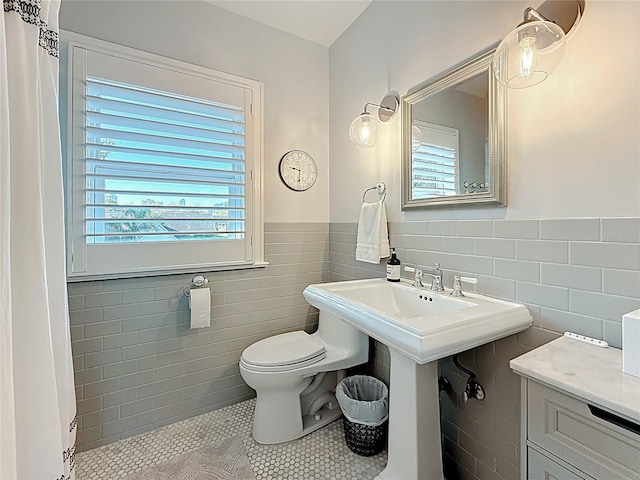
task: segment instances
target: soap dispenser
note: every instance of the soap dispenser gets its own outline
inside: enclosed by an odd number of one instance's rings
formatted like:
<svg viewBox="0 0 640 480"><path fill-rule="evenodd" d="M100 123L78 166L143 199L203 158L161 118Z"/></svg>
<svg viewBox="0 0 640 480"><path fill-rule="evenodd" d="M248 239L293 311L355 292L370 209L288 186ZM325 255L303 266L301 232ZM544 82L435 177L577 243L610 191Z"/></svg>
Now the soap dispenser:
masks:
<svg viewBox="0 0 640 480"><path fill-rule="evenodd" d="M395 248L392 248L392 254L390 259L388 260L386 270L386 277L388 281L395 282L399 282L401 273L401 262L397 257L395 252Z"/></svg>

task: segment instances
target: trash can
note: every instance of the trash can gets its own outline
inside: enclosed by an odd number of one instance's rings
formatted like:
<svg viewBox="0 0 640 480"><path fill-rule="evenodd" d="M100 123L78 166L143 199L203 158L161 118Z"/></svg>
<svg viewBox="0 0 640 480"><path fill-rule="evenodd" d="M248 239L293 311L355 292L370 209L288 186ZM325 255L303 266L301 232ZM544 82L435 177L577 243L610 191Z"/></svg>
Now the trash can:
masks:
<svg viewBox="0 0 640 480"><path fill-rule="evenodd" d="M388 388L383 382L373 377L362 375L355 375L342 380L336 387L336 397L344 416L343 420L346 444L354 453L364 456L371 456L377 454L384 448L386 440L388 420Z"/></svg>

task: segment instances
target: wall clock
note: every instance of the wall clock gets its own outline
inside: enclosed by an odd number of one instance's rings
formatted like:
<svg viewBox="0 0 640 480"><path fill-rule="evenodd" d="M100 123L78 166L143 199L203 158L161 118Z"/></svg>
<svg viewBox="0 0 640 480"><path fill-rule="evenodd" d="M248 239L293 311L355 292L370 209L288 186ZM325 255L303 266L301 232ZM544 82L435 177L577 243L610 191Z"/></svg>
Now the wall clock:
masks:
<svg viewBox="0 0 640 480"><path fill-rule="evenodd" d="M312 156L307 152L300 150L292 150L283 155L279 164L279 174L282 181L289 189L296 191L304 191L310 189L316 182L318 175L318 170L315 162Z"/></svg>

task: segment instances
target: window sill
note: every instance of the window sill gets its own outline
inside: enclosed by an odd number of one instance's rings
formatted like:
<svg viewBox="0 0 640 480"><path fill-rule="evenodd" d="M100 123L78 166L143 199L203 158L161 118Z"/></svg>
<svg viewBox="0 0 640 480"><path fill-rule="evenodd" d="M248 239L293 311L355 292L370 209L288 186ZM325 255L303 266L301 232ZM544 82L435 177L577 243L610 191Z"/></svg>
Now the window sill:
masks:
<svg viewBox="0 0 640 480"><path fill-rule="evenodd" d="M71 283L92 281L135 278L173 275L191 273L203 273L253 269L264 268L270 264L267 262L257 262L250 264L226 265L203 265L191 268L183 268L160 270L105 274L95 275L81 275L67 276L67 282Z"/></svg>

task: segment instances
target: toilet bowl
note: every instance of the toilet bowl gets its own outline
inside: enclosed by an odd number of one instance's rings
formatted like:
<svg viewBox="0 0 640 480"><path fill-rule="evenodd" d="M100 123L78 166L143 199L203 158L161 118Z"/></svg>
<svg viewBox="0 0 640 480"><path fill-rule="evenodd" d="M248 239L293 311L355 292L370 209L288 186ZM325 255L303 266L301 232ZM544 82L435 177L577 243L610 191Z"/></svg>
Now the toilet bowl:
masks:
<svg viewBox="0 0 640 480"><path fill-rule="evenodd" d="M240 361L240 372L243 379L257 394L252 434L255 440L262 444L282 443L299 438L331 422L341 415L334 394L336 385L344 376L344 369L368 362L369 338L333 314L320 311L318 330L314 334L298 331L275 335L252 344L243 351Z"/></svg>

